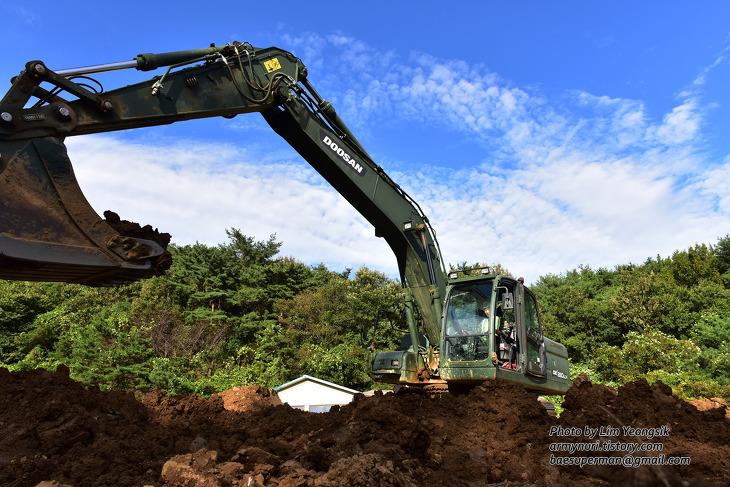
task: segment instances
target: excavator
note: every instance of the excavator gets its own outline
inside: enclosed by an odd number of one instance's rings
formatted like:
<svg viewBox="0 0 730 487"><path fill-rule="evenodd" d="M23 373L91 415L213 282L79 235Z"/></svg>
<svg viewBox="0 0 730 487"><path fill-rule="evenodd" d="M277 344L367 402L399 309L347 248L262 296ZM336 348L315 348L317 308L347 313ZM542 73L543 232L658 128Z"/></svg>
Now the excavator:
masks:
<svg viewBox="0 0 730 487"><path fill-rule="evenodd" d="M418 204L373 159L327 101L310 85L306 66L295 55L278 48L256 48L248 43L235 42L220 46L156 54L139 54L132 60L54 71L38 60L28 62L0 102L0 279L69 282L95 286L112 286L155 276L170 266L162 240L153 235L132 231L110 212L103 220L86 200L77 182L64 142L66 137L144 127L214 116L228 118L255 111L374 227L376 237L383 237L395 255L403 289L400 313L408 327L399 351L377 351L371 339L368 372L375 381L437 392L473 386L488 380L503 379L543 394L564 394L570 384L566 346L544 336L537 300L522 279L500 274L446 272L434 230ZM127 69L162 72L150 80L105 91L92 75Z"/></svg>

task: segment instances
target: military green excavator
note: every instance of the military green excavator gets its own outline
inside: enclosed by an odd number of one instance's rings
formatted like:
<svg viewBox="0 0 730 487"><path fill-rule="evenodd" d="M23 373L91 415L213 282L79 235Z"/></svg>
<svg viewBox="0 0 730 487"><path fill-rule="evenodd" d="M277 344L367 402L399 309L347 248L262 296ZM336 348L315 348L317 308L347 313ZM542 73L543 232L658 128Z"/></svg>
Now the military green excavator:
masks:
<svg viewBox="0 0 730 487"><path fill-rule="evenodd" d="M486 380L504 378L545 394L563 394L570 385L566 348L544 336L537 301L522 279L489 274L458 278L460 274L447 275L434 231L418 204L377 165L331 106L308 82L306 66L293 54L277 48L256 48L246 43L236 42L223 46L159 54L140 54L130 61L54 71L40 61L28 62L0 103L0 279L71 282L97 286L115 285L153 276L169 265L161 239L125 230L117 218L102 219L88 203L78 186L64 143L65 137L158 125L212 116L233 117L241 113L260 112L274 131L286 141L374 226L376 236L384 238L395 255L403 288L402 313L408 328L399 351L371 351L369 373L374 380L437 391L478 384ZM107 91L93 89L90 74L131 68L143 71L163 71L151 80Z"/></svg>

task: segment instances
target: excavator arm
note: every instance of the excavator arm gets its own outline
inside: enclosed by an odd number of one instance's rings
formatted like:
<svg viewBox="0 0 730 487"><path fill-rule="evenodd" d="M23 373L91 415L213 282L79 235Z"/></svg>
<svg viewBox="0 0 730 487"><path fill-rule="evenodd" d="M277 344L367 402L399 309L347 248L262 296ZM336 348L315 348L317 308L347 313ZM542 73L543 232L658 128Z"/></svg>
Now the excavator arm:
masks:
<svg viewBox="0 0 730 487"><path fill-rule="evenodd" d="M374 226L376 235L383 237L395 254L402 282L409 288L423 317L425 330L432 344L439 343L441 305L446 287L441 256L432 228L418 205L374 162L327 101L308 83L306 66L292 54L276 48L259 49L237 42L224 46L161 54L141 54L131 61L58 71L51 70L40 61L30 61L0 103L0 279L78 282L93 285L112 285L149 277L164 270L167 263L164 249L165 241L148 232L130 232L113 216L104 220L90 207L77 183L64 143L65 137L158 125L199 118L221 116L229 118L242 113L259 112L286 141ZM95 90L91 73L130 68L146 71L165 67L165 73L150 80L108 91Z"/></svg>

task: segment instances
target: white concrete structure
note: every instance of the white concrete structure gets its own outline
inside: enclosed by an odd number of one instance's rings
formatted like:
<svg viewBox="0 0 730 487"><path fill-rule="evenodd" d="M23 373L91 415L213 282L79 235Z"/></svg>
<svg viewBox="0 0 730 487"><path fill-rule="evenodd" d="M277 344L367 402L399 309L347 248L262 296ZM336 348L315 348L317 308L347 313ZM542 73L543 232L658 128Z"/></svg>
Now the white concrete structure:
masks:
<svg viewBox="0 0 730 487"><path fill-rule="evenodd" d="M296 379L280 386L274 388L280 399L295 408L311 412L326 412L334 405L343 405L349 403L352 399L354 395L361 392L349 388L307 375L304 375Z"/></svg>

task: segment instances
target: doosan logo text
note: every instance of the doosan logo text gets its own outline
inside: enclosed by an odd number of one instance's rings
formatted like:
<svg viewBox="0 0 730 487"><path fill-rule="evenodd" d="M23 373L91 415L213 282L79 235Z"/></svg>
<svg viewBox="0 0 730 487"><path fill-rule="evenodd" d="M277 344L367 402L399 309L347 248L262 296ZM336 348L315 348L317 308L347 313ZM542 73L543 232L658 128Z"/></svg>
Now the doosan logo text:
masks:
<svg viewBox="0 0 730 487"><path fill-rule="evenodd" d="M366 171L366 168L359 164L356 159L349 154L341 147L327 135L323 132L321 132L322 142L326 145L344 162L349 165L351 169L352 169L360 175L364 175Z"/></svg>

